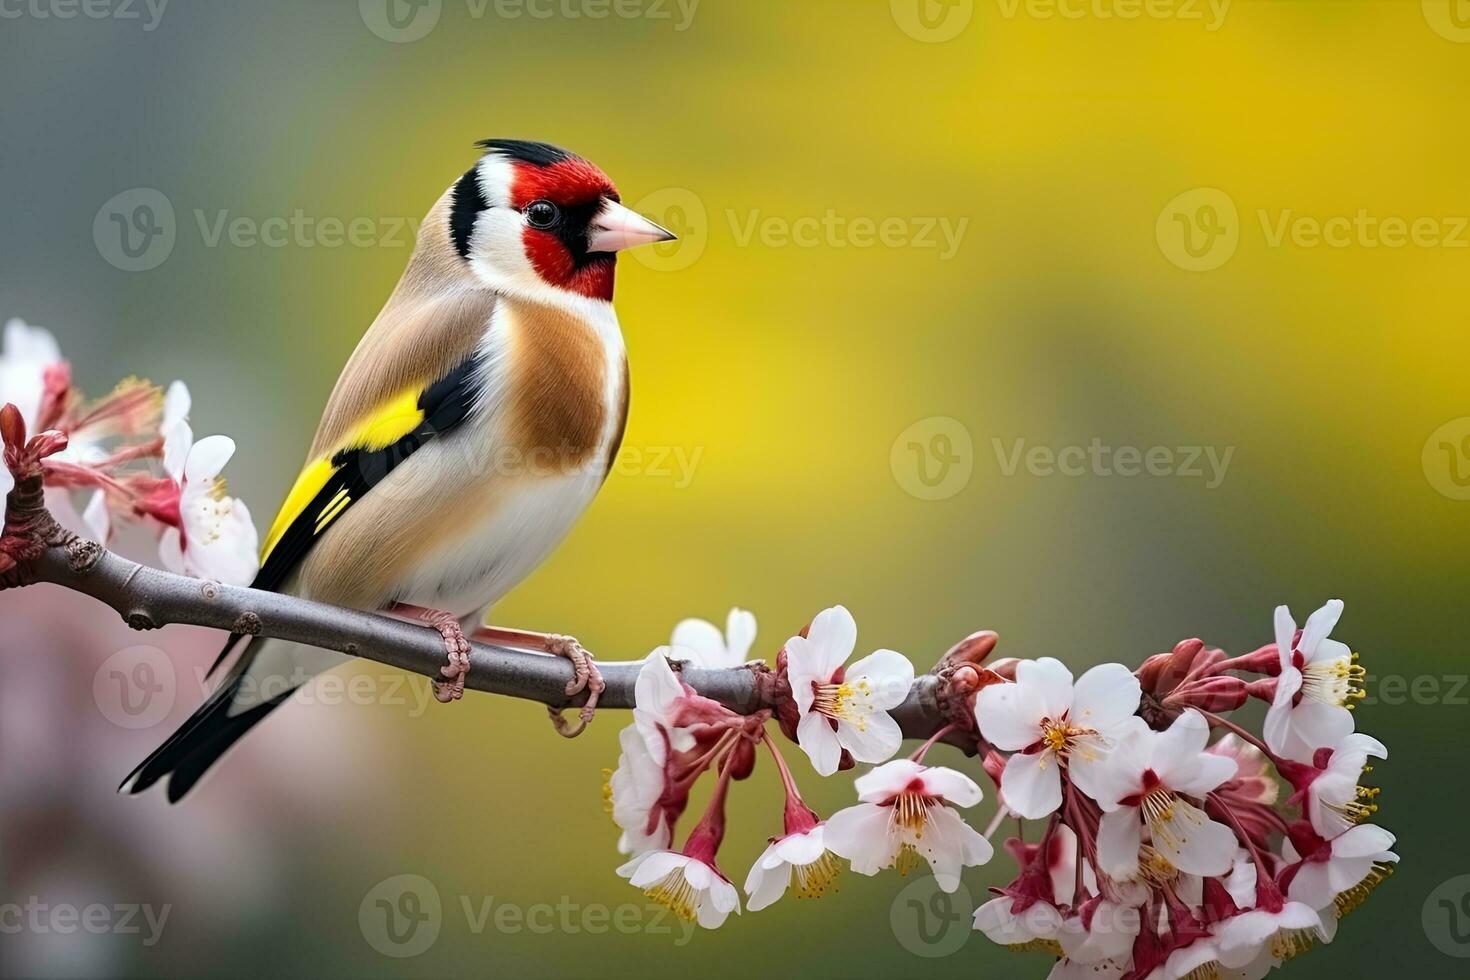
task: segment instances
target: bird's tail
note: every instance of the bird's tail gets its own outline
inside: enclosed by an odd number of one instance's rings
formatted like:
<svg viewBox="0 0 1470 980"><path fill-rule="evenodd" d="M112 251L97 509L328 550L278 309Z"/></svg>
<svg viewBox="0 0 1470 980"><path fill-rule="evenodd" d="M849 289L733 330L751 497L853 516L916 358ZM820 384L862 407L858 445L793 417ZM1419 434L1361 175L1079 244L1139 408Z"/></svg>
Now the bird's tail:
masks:
<svg viewBox="0 0 1470 980"><path fill-rule="evenodd" d="M303 681L295 676L290 684L277 684L272 692L251 669L264 661L278 661L278 656L262 656L281 641L257 641L247 637L232 637L220 656L221 661L237 643L245 644L242 655L220 686L175 733L128 775L118 790L130 794L141 793L163 778L168 777L167 798L172 803L182 798L219 759L244 735L290 696Z"/></svg>

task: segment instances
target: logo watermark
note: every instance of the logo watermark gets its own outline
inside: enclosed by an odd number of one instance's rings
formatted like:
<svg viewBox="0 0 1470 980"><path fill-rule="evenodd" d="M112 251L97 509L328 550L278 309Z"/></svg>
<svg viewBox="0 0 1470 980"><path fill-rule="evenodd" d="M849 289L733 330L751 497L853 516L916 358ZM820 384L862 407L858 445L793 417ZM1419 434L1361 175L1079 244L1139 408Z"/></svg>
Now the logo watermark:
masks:
<svg viewBox="0 0 1470 980"><path fill-rule="evenodd" d="M1453 500L1470 500L1470 415L1448 421L1435 430L1425 442L1421 455L1422 469L1430 485L1442 495Z"/></svg>
<svg viewBox="0 0 1470 980"><path fill-rule="evenodd" d="M102 662L94 674L92 688L94 701L102 715L111 723L123 729L134 730L150 728L166 720L175 704L177 693L177 677L172 661L161 649L152 646L136 645L117 651Z"/></svg>
<svg viewBox="0 0 1470 980"><path fill-rule="evenodd" d="M462 0L465 16L474 21L490 19L501 21L531 20L535 21L562 20L601 22L608 19L641 20L669 23L676 34L686 32L692 26L701 0ZM358 0L359 14L365 26L376 36L392 43L409 43L423 39L437 27L444 11L444 0Z"/></svg>
<svg viewBox="0 0 1470 980"><path fill-rule="evenodd" d="M413 248L422 219L397 216L339 216L314 214L301 207L284 214L260 216L238 214L228 209L193 208L183 229L194 231L202 248L272 249ZM167 195L154 188L131 188L111 197L98 211L93 222L93 240L101 257L111 265L125 272L146 272L161 266L173 253L181 231L174 204Z"/></svg>
<svg viewBox="0 0 1470 980"><path fill-rule="evenodd" d="M895 480L904 491L921 500L936 501L951 498L964 490L971 480L974 464L973 440L967 427L957 419L944 416L934 416L917 421L902 431L894 441L890 450L890 468Z"/></svg>
<svg viewBox="0 0 1470 980"><path fill-rule="evenodd" d="M772 213L760 208L745 209L727 208L721 212L722 221L711 222L710 211L702 197L687 188L673 187L651 192L632 207L677 234L676 240L635 250L631 253L641 264L658 271L677 271L690 267L704 254L715 231L724 230L737 248L890 250L913 249L933 252L940 261L949 261L959 253L970 224L969 217L929 215L850 215L829 207L817 212L793 215Z"/></svg>
<svg viewBox="0 0 1470 980"><path fill-rule="evenodd" d="M658 190L640 199L631 209L647 216L676 235L677 239L635 249L630 254L643 265L657 271L678 271L689 267L703 255L709 239L709 223L708 214L701 198L688 188L672 187Z"/></svg>
<svg viewBox="0 0 1470 980"><path fill-rule="evenodd" d="M1434 32L1447 40L1458 43L1470 43L1470 0L1422 0L1421 6L1424 18Z"/></svg>
<svg viewBox="0 0 1470 980"><path fill-rule="evenodd" d="M1188 271L1210 271L1221 267L1233 257L1239 244L1240 228L1238 212L1235 204L1228 194L1218 188L1199 188L1181 193L1166 204L1156 221L1156 239L1163 254L1175 265Z"/></svg>
<svg viewBox="0 0 1470 980"><path fill-rule="evenodd" d="M1324 216L1299 213L1295 208L1256 208L1254 214L1263 245L1269 248L1395 250L1410 248L1456 250L1470 248L1470 215L1401 215L1377 213L1364 207L1351 212ZM1233 197L1218 188L1197 188L1178 195L1165 206L1156 220L1156 238L1161 251L1172 264L1188 271L1200 272L1218 269L1234 257L1244 231L1239 209Z"/></svg>
<svg viewBox="0 0 1470 980"><path fill-rule="evenodd" d="M695 923L679 919L662 905L630 903L611 906L600 903L582 903L562 894L556 901L525 903L503 901L492 895L460 895L447 906L433 882L420 874L399 874L383 880L369 890L358 907L359 925L365 940L377 952L396 959L419 956L433 946L445 928L460 926L471 935L497 934L570 935L639 934L670 937L675 947L687 946L697 929Z"/></svg>
<svg viewBox="0 0 1470 980"><path fill-rule="evenodd" d="M757 208L743 213L727 208L725 215L735 244L742 249L756 243L766 248L895 249L934 250L940 261L949 261L958 253L970 221L969 217L925 216L846 216L829 207L821 213L793 217L766 213Z"/></svg>
<svg viewBox="0 0 1470 980"><path fill-rule="evenodd" d="M1237 447L1155 445L1144 447L1130 445L1112 446L1095 436L1088 444L1056 447L1030 443L1025 437L1008 440L992 437L992 446L1001 475L1010 478L1024 470L1027 475L1039 478L1058 476L1069 478L1095 477L1100 478L1174 478L1200 480L1208 491L1216 489L1224 482Z"/></svg>
<svg viewBox="0 0 1470 980"><path fill-rule="evenodd" d="M906 951L923 958L940 958L952 955L962 949L973 932L972 922L974 905L970 894L962 882L954 893L944 891L932 875L925 875L907 884L897 895L890 908L890 926L894 936Z"/></svg>
<svg viewBox="0 0 1470 980"><path fill-rule="evenodd" d="M32 894L23 902L0 902L0 935L17 935L25 933L69 935L81 932L97 935L111 935L140 936L143 947L153 947L159 942L172 909L171 903L155 906L145 903L92 903L80 906L69 902L50 903Z"/></svg>
<svg viewBox="0 0 1470 980"><path fill-rule="evenodd" d="M116 268L128 272L148 271L162 264L172 253L177 235L177 226L173 205L166 195L153 188L131 188L115 195L102 205L94 218L93 229L94 243L103 259Z"/></svg>
<svg viewBox="0 0 1470 980"><path fill-rule="evenodd" d="M0 0L0 20L15 20L24 19L69 21L79 18L96 21L138 22L143 32L153 32L159 25L171 0Z"/></svg>
<svg viewBox="0 0 1470 980"><path fill-rule="evenodd" d="M1442 883L1429 894L1422 908L1421 919L1426 938L1444 955L1455 958L1470 958L1470 875L1460 875Z"/></svg>
<svg viewBox="0 0 1470 980"><path fill-rule="evenodd" d="M904 33L916 40L927 43L940 43L952 40L964 32L972 20L975 9L975 0L890 0L890 11L895 22Z"/></svg>
<svg viewBox="0 0 1470 980"><path fill-rule="evenodd" d="M1163 20L1202 25L1206 32L1214 33L1224 26L1234 0L993 0L996 12L1002 20L1028 19L1042 21L1114 21ZM890 13L897 26L911 38L926 43L943 43L959 37L971 25L976 9L976 0L890 0Z"/></svg>
<svg viewBox="0 0 1470 980"><path fill-rule="evenodd" d="M1167 20L1202 24L1205 31L1212 33L1223 27L1232 5L1232 0L996 0L1001 16L1009 21L1021 16L1039 20L1061 19L1073 21L1087 19L1104 21Z"/></svg>

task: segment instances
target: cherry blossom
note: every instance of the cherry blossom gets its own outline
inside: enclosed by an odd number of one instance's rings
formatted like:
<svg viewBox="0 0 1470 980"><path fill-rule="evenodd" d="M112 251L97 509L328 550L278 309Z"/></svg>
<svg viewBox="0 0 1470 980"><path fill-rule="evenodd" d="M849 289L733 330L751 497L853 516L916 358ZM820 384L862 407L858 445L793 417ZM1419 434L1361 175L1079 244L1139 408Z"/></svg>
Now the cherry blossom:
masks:
<svg viewBox="0 0 1470 980"><path fill-rule="evenodd" d="M823 896L831 888L838 872L838 868L824 840L825 825L816 822L808 830L790 832L772 841L752 868L743 888L748 896L747 907L752 911L758 911L771 905L795 883L794 893L799 897L810 898Z"/></svg>
<svg viewBox="0 0 1470 980"><path fill-rule="evenodd" d="M1316 833L1327 839L1336 838L1377 811L1380 789L1359 786L1361 778L1370 768L1367 763L1370 757L1386 759L1388 750L1381 742L1365 734L1352 732L1331 748L1320 748L1316 751L1311 766L1283 761L1282 773L1297 789L1290 802L1304 803L1304 811Z"/></svg>
<svg viewBox="0 0 1470 980"><path fill-rule="evenodd" d="M718 626L703 619L693 618L686 619L677 624L672 635L671 644L675 649L675 656L689 661L697 666L709 668L727 668L743 666L756 636L757 626L754 614L737 607L730 610L723 634Z"/></svg>
<svg viewBox="0 0 1470 980"><path fill-rule="evenodd" d="M666 850L653 850L638 856L618 870L619 874L627 878L633 886L645 889L647 894L687 921L697 921L700 926L711 929L720 927L732 911L740 913L739 898L736 889L714 864L688 854Z"/></svg>
<svg viewBox="0 0 1470 980"><path fill-rule="evenodd" d="M1193 708L1181 714L1166 732L1138 731L1122 741L1099 773L1096 800L1104 812L1098 834L1099 859L1105 872L1114 877L1130 877L1136 872L1143 831L1147 830L1153 847L1174 867L1186 873L1202 875L1222 874L1230 869L1237 842L1231 829L1207 817L1204 811L1188 799L1202 797L1235 775L1236 763L1227 757L1206 752L1210 726Z"/></svg>
<svg viewBox="0 0 1470 980"><path fill-rule="evenodd" d="M1350 706L1363 695L1364 669L1356 664L1356 657L1346 645L1329 637L1345 608L1341 600L1332 599L1309 617L1297 640L1297 628L1287 606L1278 606L1275 612L1275 632L1280 671L1264 727L1265 740L1274 753L1299 762L1309 762L1317 748L1334 745L1355 729Z"/></svg>
<svg viewBox="0 0 1470 980"><path fill-rule="evenodd" d="M1399 859L1391 849L1395 843L1394 834L1375 826L1361 823L1327 842L1304 828L1297 828L1284 847L1285 855L1291 864L1282 876L1289 898L1319 910L1331 908L1333 920L1357 908L1383 879L1389 876ZM1298 861L1296 851L1300 846L1303 855Z"/></svg>
<svg viewBox="0 0 1470 980"><path fill-rule="evenodd" d="M797 739L818 773L825 776L838 771L844 749L858 762L880 763L890 758L902 742L902 733L888 711L904 702L914 677L913 665L902 654L884 648L844 667L856 644L857 626L850 612L840 605L817 614L805 636L795 636L786 642L787 672L799 716Z"/></svg>
<svg viewBox="0 0 1470 980"><path fill-rule="evenodd" d="M176 492L177 522L166 527L159 542L160 557L165 567L179 573L236 585L248 585L258 568L258 535L245 503L229 495L220 473L235 451L235 442L227 436L210 436L196 443L187 421L176 420L164 435L164 466Z"/></svg>
<svg viewBox="0 0 1470 980"><path fill-rule="evenodd" d="M955 807L970 808L981 801L983 793L970 778L951 768L925 766L905 758L887 763L856 779L855 784L861 803L835 813L827 822L825 841L828 848L849 861L854 871L869 876L894 865L905 871L921 856L929 863L938 887L950 893L958 889L962 867L983 865L992 858L993 849L989 841L966 824Z"/></svg>
<svg viewBox="0 0 1470 980"><path fill-rule="evenodd" d="M1006 806L1025 819L1037 819L1052 813L1062 804L1062 772L1085 793L1094 794L1093 775L1119 737L1143 723L1136 716L1142 690L1136 676L1122 664L1105 664L1089 670L1074 684L1071 672L1053 657L1018 663L1015 683L989 686L977 695L975 715L982 734L998 749L1012 752L1000 781Z"/></svg>

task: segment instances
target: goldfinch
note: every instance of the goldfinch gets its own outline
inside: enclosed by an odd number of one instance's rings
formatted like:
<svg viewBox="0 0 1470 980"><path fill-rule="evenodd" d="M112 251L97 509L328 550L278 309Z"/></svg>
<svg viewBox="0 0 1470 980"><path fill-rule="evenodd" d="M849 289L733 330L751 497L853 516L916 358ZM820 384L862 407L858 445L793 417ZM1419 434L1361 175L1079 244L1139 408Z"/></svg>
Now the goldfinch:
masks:
<svg viewBox="0 0 1470 980"><path fill-rule="evenodd" d="M547 143L497 139L482 141L483 156L431 207L404 276L348 361L330 397L304 467L266 537L255 587L349 607L412 616L443 634L448 660L434 691L441 702L460 698L469 664L466 635L568 657L577 668L568 692L590 691L580 724L558 728L572 735L588 722L602 683L585 650L570 637L479 627L491 607L547 557L590 503L605 480L624 433L630 389L624 343L612 302L617 251L675 238L671 233L622 205L612 181L592 162ZM349 660L343 655L282 641L234 636L214 665L241 651L219 688L183 726L129 775L120 790L137 794L167 776L168 800L179 800L234 743L313 676Z"/></svg>

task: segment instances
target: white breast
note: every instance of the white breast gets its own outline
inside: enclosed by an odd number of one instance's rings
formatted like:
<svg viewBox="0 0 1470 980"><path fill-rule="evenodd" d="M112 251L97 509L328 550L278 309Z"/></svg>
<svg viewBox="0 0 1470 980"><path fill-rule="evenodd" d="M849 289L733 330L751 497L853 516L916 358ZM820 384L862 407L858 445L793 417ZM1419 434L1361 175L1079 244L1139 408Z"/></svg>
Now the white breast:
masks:
<svg viewBox="0 0 1470 980"><path fill-rule="evenodd" d="M508 336L514 328L512 304L499 304L480 348L485 372L483 394L465 427L441 443L432 443L420 450L435 471L455 472L466 488L465 512L479 515L463 531L412 571L396 588L399 601L450 612L462 618L479 617L534 570L565 537L600 489L605 477L607 456L623 422L615 406L622 406L625 348L612 305L599 303L598 317L588 319L589 331L604 348L607 370L605 405L609 406L596 452L587 455L587 464L571 471L552 470L511 450L505 434L503 400L506 389Z"/></svg>

